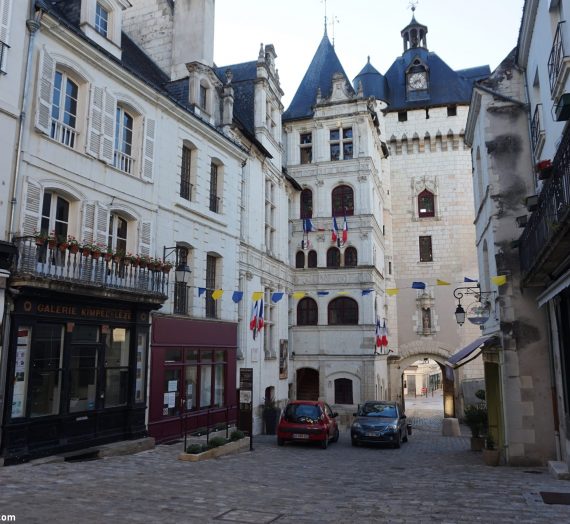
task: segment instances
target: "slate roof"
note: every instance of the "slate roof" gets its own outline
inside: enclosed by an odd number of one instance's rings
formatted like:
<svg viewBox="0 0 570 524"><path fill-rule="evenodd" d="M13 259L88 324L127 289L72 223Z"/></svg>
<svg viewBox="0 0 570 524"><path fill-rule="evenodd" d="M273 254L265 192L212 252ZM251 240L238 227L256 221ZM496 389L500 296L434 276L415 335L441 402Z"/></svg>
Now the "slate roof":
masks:
<svg viewBox="0 0 570 524"><path fill-rule="evenodd" d="M341 73L346 79L349 89L352 90L352 87L336 53L326 33L325 33L309 66L300 85L295 94L289 107L284 113L282 119L284 121L311 117L313 114L313 107L316 101L317 92L319 87L323 98L330 96L332 89L332 78L335 73Z"/></svg>
<svg viewBox="0 0 570 524"><path fill-rule="evenodd" d="M363 94L365 97L374 96L379 100L388 101L388 86L385 77L375 68L370 64L370 57L368 57L368 62L356 77L353 82L353 86L356 92L359 88L359 84L362 84Z"/></svg>

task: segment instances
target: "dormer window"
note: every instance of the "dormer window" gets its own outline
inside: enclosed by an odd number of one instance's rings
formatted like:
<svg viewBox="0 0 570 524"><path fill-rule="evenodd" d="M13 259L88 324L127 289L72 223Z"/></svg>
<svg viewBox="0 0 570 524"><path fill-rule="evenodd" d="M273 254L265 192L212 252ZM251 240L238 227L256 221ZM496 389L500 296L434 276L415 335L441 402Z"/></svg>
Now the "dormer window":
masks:
<svg viewBox="0 0 570 524"><path fill-rule="evenodd" d="M95 29L103 36L107 39L108 33L109 12L101 5L98 1L96 5L95 22Z"/></svg>
<svg viewBox="0 0 570 524"><path fill-rule="evenodd" d="M203 110L207 111L207 99L208 91L207 87L202 84L200 84L199 101L199 105Z"/></svg>

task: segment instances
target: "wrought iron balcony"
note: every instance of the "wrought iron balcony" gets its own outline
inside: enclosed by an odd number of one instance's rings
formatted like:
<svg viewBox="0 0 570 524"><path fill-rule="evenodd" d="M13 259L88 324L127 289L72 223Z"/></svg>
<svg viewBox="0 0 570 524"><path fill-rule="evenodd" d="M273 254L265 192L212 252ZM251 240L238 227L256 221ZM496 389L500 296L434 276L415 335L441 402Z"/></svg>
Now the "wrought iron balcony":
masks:
<svg viewBox="0 0 570 524"><path fill-rule="evenodd" d="M61 284L62 289L66 286L82 286L108 294L110 292L120 292L123 299L127 298L124 292L131 292L137 301L143 294L150 302L163 303L168 296L169 272L150 268L122 257L113 257L102 254L84 255L81 251L73 252L67 248L47 243L38 246L34 237L21 237L14 240L18 253L16 267L13 276L16 285L36 285L41 286L47 281Z"/></svg>
<svg viewBox="0 0 570 524"><path fill-rule="evenodd" d="M519 240L519 250L521 267L524 285L542 285L549 280L550 276L567 256L569 247L570 235L570 130L566 129L557 152L552 164L552 174L549 179L545 180L538 199L538 203L529 220Z"/></svg>
<svg viewBox="0 0 570 524"><path fill-rule="evenodd" d="M531 138L533 150L535 158L539 158L543 148L545 140L545 132L542 126L542 104L537 104L535 109L531 123Z"/></svg>
<svg viewBox="0 0 570 524"><path fill-rule="evenodd" d="M565 21L558 22L558 24L548 61L548 69L551 94L552 99L556 101L562 92L569 69L570 56L567 55L567 50L564 41L564 35Z"/></svg>

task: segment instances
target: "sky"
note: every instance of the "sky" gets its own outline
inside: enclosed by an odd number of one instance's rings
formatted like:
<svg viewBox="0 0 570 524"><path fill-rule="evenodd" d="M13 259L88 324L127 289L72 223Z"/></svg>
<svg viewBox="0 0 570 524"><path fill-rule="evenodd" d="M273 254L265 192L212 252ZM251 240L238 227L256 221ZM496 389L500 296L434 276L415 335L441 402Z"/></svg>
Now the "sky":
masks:
<svg viewBox="0 0 570 524"><path fill-rule="evenodd" d="M276 63L284 95L282 100L286 109L293 97L314 55L324 33L325 0L216 0L214 58L217 67L257 60L260 44L274 44L277 55ZM427 46L455 70L488 64L493 71L516 45L524 0L418 0L415 15L418 22L428 27ZM404 49L400 32L411 21L410 0L326 0L326 9L328 21L327 33L332 42L334 34L335 50L351 82L365 65L369 56L373 66L383 75Z"/></svg>

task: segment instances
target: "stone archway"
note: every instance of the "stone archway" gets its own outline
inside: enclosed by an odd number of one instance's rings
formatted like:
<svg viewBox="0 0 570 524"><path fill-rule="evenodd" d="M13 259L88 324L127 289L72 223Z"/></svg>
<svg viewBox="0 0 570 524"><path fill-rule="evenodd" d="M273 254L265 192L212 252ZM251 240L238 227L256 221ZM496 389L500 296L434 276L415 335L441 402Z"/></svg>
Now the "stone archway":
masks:
<svg viewBox="0 0 570 524"><path fill-rule="evenodd" d="M416 342L400 348L400 355L390 358L388 362L389 368L389 395L391 400L396 400L404 406L403 383L403 373L406 368L415 362L426 358L431 359L438 363L442 372L443 402L444 417L455 417L455 383L453 370L445 364L452 352L435 344L427 344L420 342Z"/></svg>
<svg viewBox="0 0 570 524"><path fill-rule="evenodd" d="M296 400L318 400L319 396L319 371L314 369L305 367L296 370Z"/></svg>

